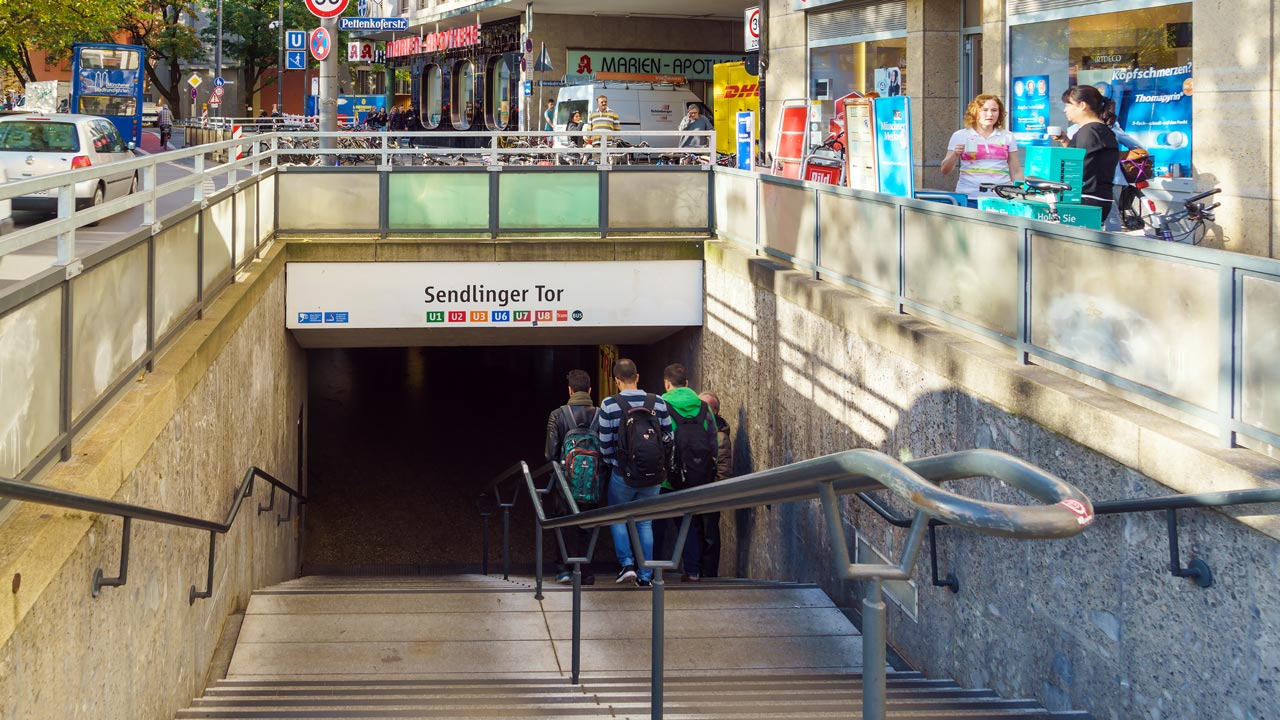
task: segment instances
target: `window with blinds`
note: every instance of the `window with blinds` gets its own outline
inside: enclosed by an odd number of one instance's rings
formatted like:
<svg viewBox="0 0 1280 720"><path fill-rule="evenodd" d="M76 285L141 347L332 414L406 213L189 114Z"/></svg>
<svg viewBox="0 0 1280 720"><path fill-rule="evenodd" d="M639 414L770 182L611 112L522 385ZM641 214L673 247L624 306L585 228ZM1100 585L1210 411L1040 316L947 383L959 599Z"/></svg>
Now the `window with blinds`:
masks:
<svg viewBox="0 0 1280 720"><path fill-rule="evenodd" d="M1099 4L1109 0L1007 0L1007 11L1009 15L1018 15L1059 10Z"/></svg>
<svg viewBox="0 0 1280 720"><path fill-rule="evenodd" d="M891 33L906 33L906 0L888 0L890 1L863 2L825 12L811 12L807 14L807 38L810 45L855 42L863 38Z"/></svg>

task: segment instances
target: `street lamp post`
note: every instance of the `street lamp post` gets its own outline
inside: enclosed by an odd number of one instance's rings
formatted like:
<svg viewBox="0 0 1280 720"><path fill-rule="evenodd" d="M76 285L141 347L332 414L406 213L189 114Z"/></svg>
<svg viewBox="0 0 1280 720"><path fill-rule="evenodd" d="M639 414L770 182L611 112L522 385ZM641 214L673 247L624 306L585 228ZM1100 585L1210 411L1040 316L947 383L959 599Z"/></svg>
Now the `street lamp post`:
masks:
<svg viewBox="0 0 1280 720"><path fill-rule="evenodd" d="M217 39L215 57L215 81L222 76L222 47L223 25L223 4L222 0L218 0L217 7ZM221 117L221 102L216 106L215 116Z"/></svg>
<svg viewBox="0 0 1280 720"><path fill-rule="evenodd" d="M283 92L284 70L284 36L285 32L284 27L284 0L279 0L278 31L278 41L279 45L277 70L276 74L277 88L277 100L276 111L283 114Z"/></svg>

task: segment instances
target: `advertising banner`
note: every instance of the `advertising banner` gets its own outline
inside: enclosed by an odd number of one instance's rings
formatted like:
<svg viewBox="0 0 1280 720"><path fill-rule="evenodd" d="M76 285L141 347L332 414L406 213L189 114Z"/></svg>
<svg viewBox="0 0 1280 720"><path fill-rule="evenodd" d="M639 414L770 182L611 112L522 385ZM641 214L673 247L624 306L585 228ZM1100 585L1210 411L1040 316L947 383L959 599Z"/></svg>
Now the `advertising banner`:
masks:
<svg viewBox="0 0 1280 720"><path fill-rule="evenodd" d="M680 75L689 80L713 80L713 66L718 63L741 60L741 54L673 53L596 50L583 50L569 48L567 52L566 79L570 84L591 79L598 73L614 73L630 75Z"/></svg>
<svg viewBox="0 0 1280 720"><path fill-rule="evenodd" d="M504 262L291 263L287 264L286 315L287 328L420 328L657 327L702 326L703 266L699 260L671 261L601 262Z"/></svg>
<svg viewBox="0 0 1280 720"><path fill-rule="evenodd" d="M1168 68L1134 69L1130 67L1082 71L1077 74L1080 84L1092 84L1104 94L1116 101L1118 125L1142 144L1152 157L1155 175L1189 176L1191 172L1192 134L1192 62Z"/></svg>
<svg viewBox="0 0 1280 720"><path fill-rule="evenodd" d="M875 150L879 192L911 198L914 192L913 161L910 107L910 99L904 95L890 98L876 98L872 105L875 127Z"/></svg>
<svg viewBox="0 0 1280 720"><path fill-rule="evenodd" d="M1049 99L1050 79L1048 75L1019 76L1013 79L1012 95L1009 113L1010 128L1021 146L1036 146L1049 144L1046 134L1049 121L1051 104Z"/></svg>
<svg viewBox="0 0 1280 720"><path fill-rule="evenodd" d="M138 71L134 70L99 69L80 69L80 95L109 96L132 96L138 92Z"/></svg>
<svg viewBox="0 0 1280 720"><path fill-rule="evenodd" d="M339 115L354 117L354 124L362 124L371 111L386 111L386 95L341 95L338 101L337 110Z"/></svg>
<svg viewBox="0 0 1280 720"><path fill-rule="evenodd" d="M753 169L753 161L755 142L755 113L750 111L742 111L737 113L736 124L736 144L737 168L749 171Z"/></svg>

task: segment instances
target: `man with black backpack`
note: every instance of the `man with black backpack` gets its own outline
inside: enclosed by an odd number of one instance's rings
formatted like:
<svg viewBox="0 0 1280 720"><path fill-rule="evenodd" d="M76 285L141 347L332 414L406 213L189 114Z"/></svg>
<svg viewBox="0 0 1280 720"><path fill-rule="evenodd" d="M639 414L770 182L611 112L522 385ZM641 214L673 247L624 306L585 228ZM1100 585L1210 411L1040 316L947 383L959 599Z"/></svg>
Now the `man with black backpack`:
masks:
<svg viewBox="0 0 1280 720"><path fill-rule="evenodd" d="M673 472L667 481L671 490L680 490L699 486L715 481L717 471L717 445L718 435L714 414L698 394L688 387L687 369L681 364L673 363L664 369L664 399L671 411L674 428L674 453ZM702 535L700 518L690 524L683 550L682 581L697 582L701 579Z"/></svg>
<svg viewBox="0 0 1280 720"><path fill-rule="evenodd" d="M589 375L581 369L573 369L566 375L569 397L568 402L552 411L548 419L546 435L545 456L548 462L557 461L561 463L572 495L580 511L597 507L602 499L602 479L606 470L599 442L593 427L598 412L591 398L591 380ZM566 551L572 556L587 552L591 531L578 528L564 529ZM559 556L558 544L553 541L549 545L549 553L554 556L559 570L555 581L564 585L572 581L570 570ZM559 492L553 492L552 497L556 498L557 515L569 514L569 507ZM582 584L594 585L594 575L589 563L582 566Z"/></svg>
<svg viewBox="0 0 1280 720"><path fill-rule="evenodd" d="M657 495L664 480L671 460L672 425L667 405L662 398L639 389L639 375L634 361L623 357L614 363L613 372L620 392L602 401L597 417L598 435L603 456L612 469L607 493L608 505L612 506ZM652 569L638 569L626 524L615 524L610 529L620 567L616 583L633 582L641 586L650 586ZM640 551L644 560L653 560L652 520L636 522L641 545Z"/></svg>

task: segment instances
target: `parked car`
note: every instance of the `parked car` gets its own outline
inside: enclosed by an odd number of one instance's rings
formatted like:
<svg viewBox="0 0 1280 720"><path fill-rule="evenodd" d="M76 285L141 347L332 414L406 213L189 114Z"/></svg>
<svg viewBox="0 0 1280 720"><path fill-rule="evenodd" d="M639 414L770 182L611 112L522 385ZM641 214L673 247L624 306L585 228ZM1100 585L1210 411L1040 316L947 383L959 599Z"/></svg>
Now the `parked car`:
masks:
<svg viewBox="0 0 1280 720"><path fill-rule="evenodd" d="M0 200L0 236L11 232L14 228L14 220L12 216L12 201L7 200ZM0 164L0 184L7 182L7 175L4 167Z"/></svg>
<svg viewBox="0 0 1280 720"><path fill-rule="evenodd" d="M0 117L0 163L11 181L39 177L75 169L108 165L133 158L134 143L126 143L112 123L102 117L74 114L50 114L46 115L20 115ZM137 191L138 175L131 171L122 171L99 179L77 182L75 194L77 210L90 207ZM57 191L42 191L13 199L13 209L52 212L57 210Z"/></svg>
<svg viewBox="0 0 1280 720"><path fill-rule="evenodd" d="M143 103L142 118L143 125L158 126L158 105L154 102L147 101Z"/></svg>

